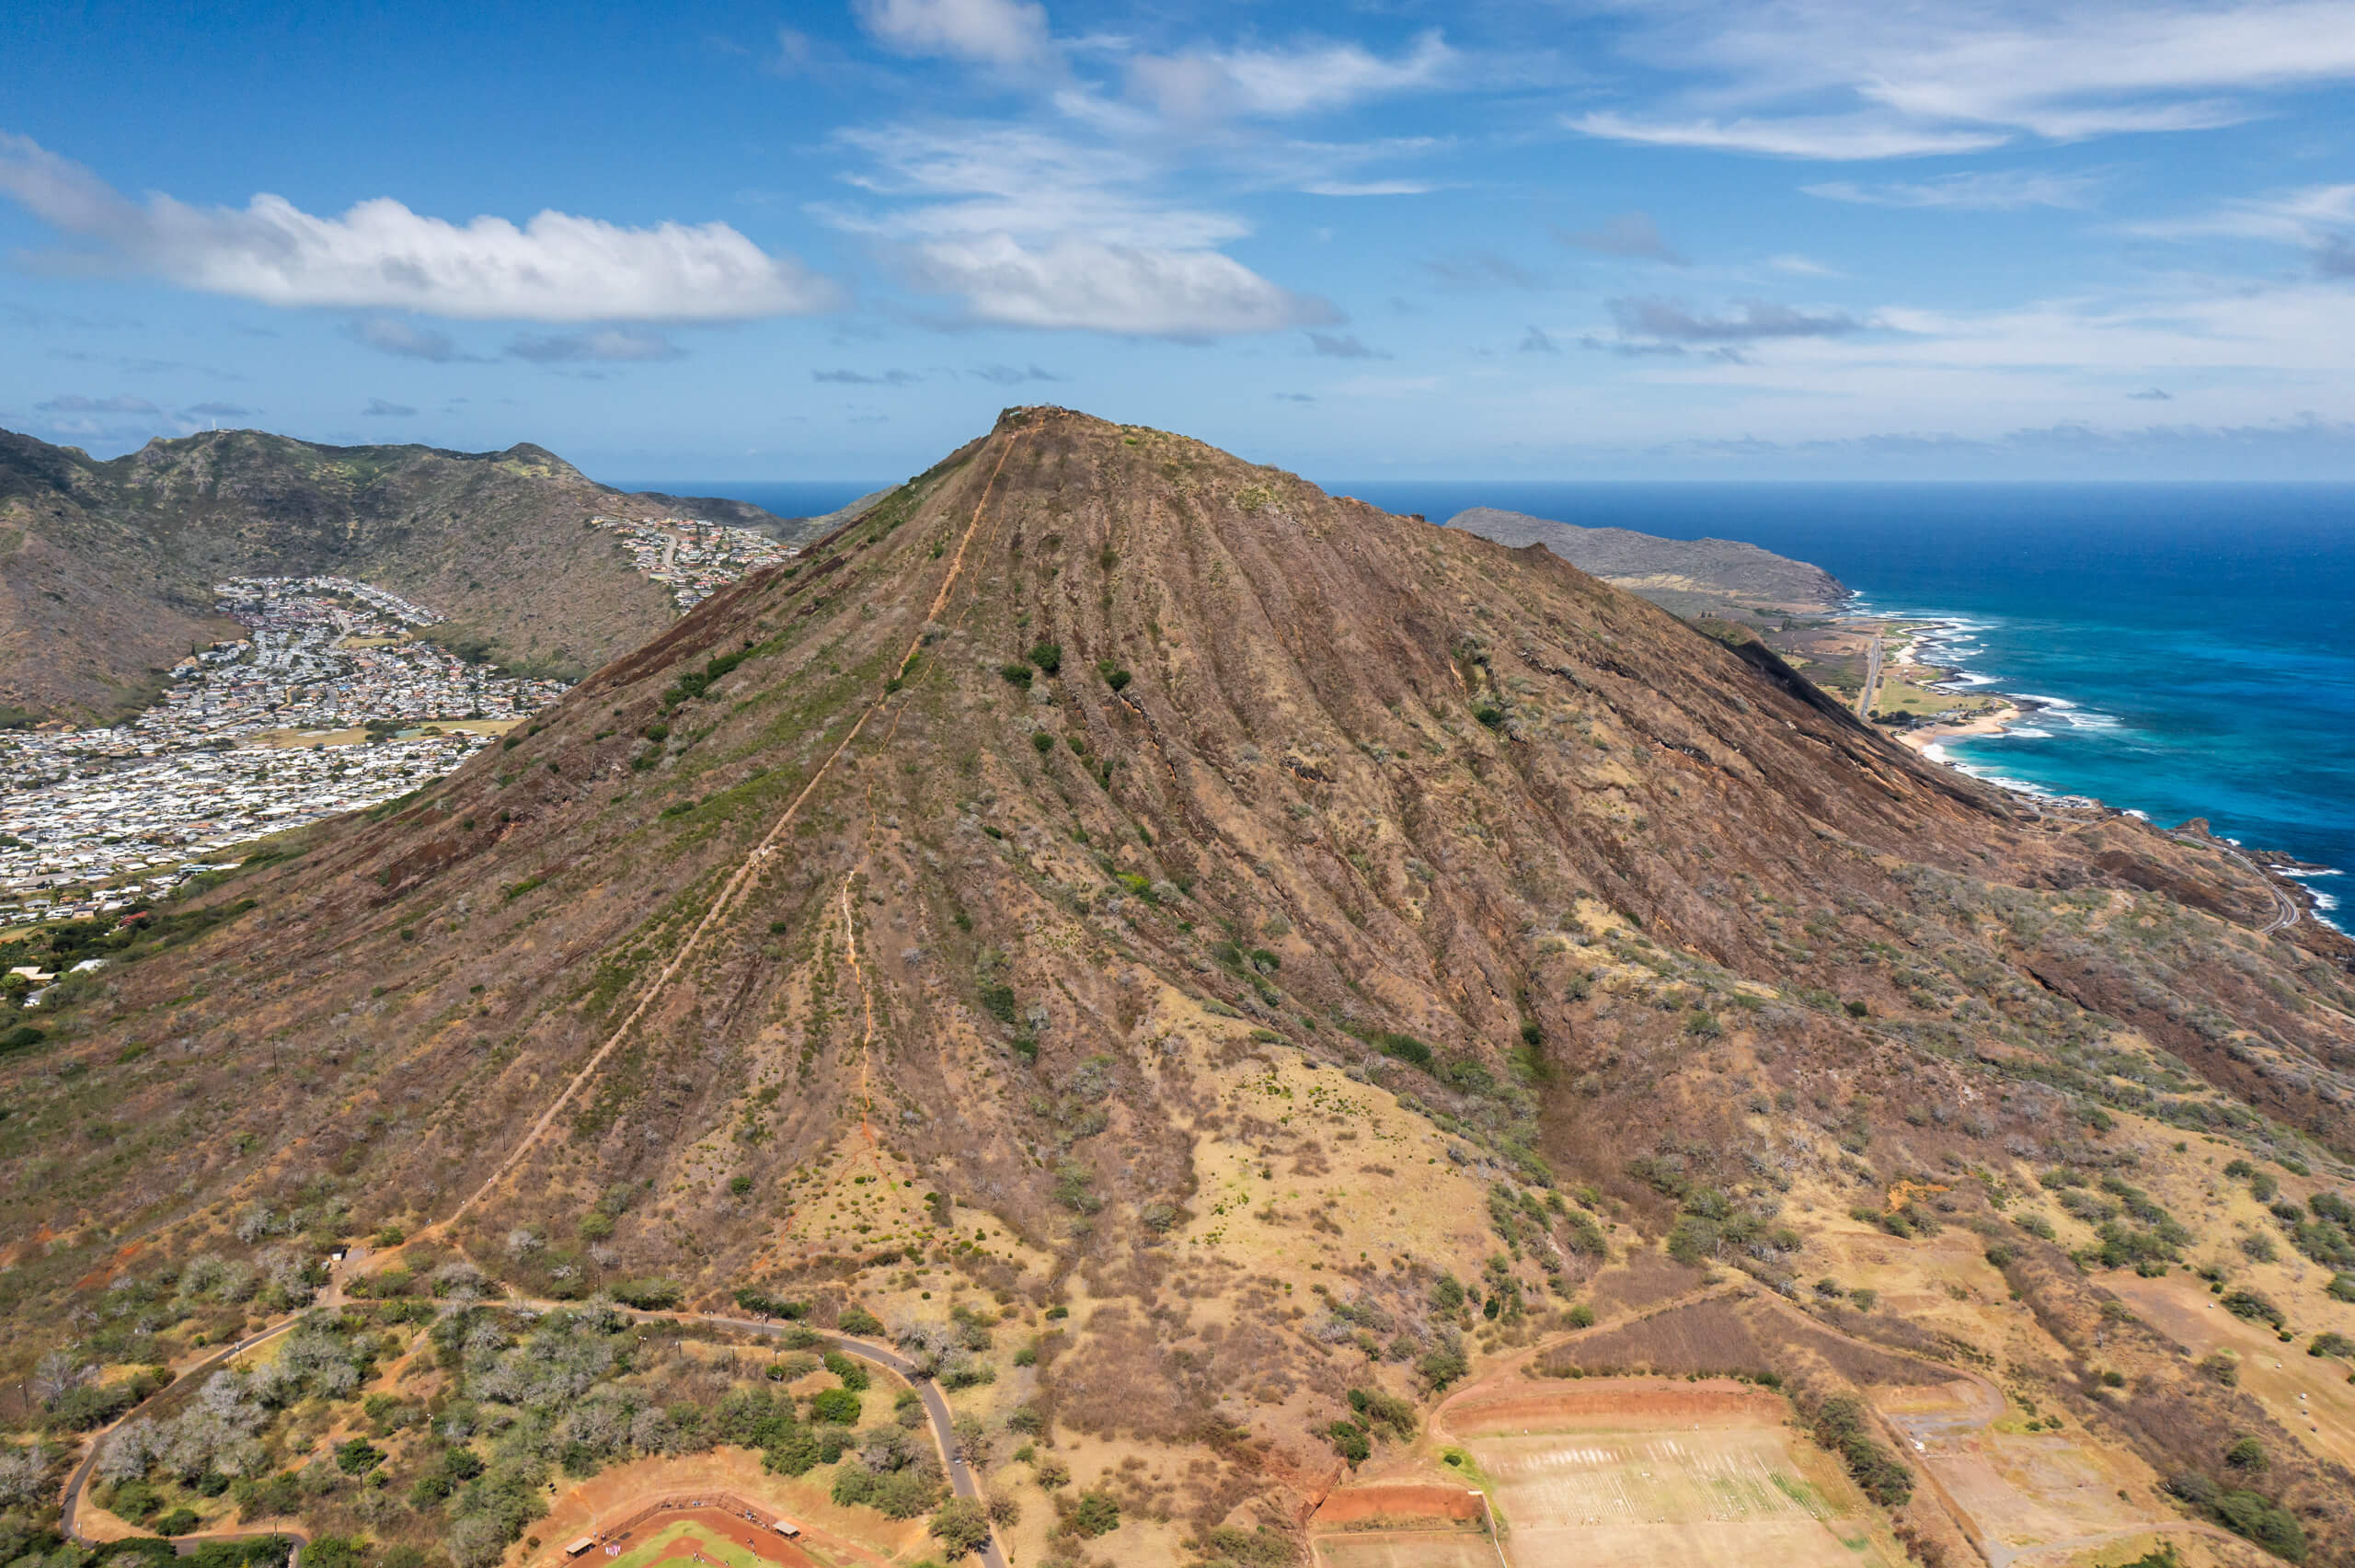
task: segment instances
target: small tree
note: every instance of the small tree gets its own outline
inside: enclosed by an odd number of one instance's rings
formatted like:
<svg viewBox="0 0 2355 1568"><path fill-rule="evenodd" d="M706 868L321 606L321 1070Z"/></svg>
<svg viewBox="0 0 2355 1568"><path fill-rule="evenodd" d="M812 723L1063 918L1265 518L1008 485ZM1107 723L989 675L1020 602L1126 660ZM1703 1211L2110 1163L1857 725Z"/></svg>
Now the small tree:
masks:
<svg viewBox="0 0 2355 1568"><path fill-rule="evenodd" d="M988 1517L982 1505L971 1499L956 1498L941 1505L933 1515L928 1527L929 1533L941 1543L943 1549L952 1560L979 1551L989 1541L991 1533Z"/></svg>

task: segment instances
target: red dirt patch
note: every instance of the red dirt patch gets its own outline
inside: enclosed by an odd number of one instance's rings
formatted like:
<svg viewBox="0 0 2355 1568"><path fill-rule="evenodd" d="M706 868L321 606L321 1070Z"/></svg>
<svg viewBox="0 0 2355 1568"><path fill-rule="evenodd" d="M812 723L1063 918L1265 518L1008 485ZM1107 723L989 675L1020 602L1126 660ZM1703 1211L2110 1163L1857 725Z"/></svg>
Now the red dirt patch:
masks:
<svg viewBox="0 0 2355 1568"><path fill-rule="evenodd" d="M1432 1519L1458 1521L1476 1520L1485 1516L1479 1492L1437 1482L1389 1482L1342 1489L1330 1494L1310 1521L1311 1528L1336 1528L1379 1520L1397 1528L1408 1521Z"/></svg>

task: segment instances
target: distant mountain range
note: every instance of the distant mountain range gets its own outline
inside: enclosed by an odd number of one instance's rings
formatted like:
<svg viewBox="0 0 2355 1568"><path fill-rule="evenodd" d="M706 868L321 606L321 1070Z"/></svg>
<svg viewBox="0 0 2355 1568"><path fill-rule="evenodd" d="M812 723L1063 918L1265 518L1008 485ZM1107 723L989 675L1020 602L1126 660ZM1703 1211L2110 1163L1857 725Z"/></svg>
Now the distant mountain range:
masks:
<svg viewBox="0 0 2355 1568"><path fill-rule="evenodd" d="M237 631L213 614L213 583L235 575L345 575L382 584L450 618L439 634L520 670L578 676L660 633L675 616L669 594L636 571L611 540L582 526L597 511L691 515L792 538L795 526L739 500L628 494L592 482L552 452L526 443L496 453L462 453L417 445L332 447L257 431L228 430L153 441L137 452L102 463L80 451L0 430L0 712L17 718L101 720L136 710L151 699L163 672L192 648Z"/></svg>
<svg viewBox="0 0 2355 1568"><path fill-rule="evenodd" d="M1694 541L1669 539L1617 528L1591 528L1481 506L1455 514L1446 524L1517 548L1540 544L1573 565L1685 616L1739 614L1753 610L1819 612L1837 606L1850 592L1837 578L1816 566L1774 554L1752 544L1709 538Z"/></svg>

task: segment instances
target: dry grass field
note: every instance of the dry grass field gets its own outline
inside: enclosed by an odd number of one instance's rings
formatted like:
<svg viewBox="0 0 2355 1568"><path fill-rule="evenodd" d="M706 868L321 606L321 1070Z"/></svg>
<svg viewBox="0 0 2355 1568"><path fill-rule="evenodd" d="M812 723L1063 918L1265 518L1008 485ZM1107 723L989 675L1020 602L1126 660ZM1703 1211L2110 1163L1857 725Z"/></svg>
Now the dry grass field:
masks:
<svg viewBox="0 0 2355 1568"><path fill-rule="evenodd" d="M1694 1562L1736 1562L1765 1568L1900 1568L1905 1559L1879 1517L1826 1455L1785 1424L1788 1409L1779 1398L1733 1382L1595 1378L1568 1389L1522 1384L1479 1391L1441 1413L1439 1428L1460 1444L1491 1490L1510 1568L1557 1568L1604 1562L1638 1568L1683 1568Z"/></svg>

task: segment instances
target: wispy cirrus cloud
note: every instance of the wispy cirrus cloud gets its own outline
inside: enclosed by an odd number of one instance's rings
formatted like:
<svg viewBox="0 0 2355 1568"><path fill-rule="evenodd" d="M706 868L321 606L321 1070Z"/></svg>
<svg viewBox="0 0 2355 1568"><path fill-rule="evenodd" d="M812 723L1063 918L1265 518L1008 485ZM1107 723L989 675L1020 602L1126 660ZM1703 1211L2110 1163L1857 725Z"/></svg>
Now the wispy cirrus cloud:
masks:
<svg viewBox="0 0 2355 1568"><path fill-rule="evenodd" d="M895 369L875 373L864 372L849 369L813 371L812 378L816 383L872 386L899 386L912 384L923 379L916 372Z"/></svg>
<svg viewBox="0 0 2355 1568"><path fill-rule="evenodd" d="M1737 345L1778 338L1834 337L1857 331L1860 324L1844 313L1809 314L1792 307L1761 300L1740 301L1731 314L1714 315L1697 314L1678 301L1655 297L1629 297L1605 302L1624 338L1683 344Z"/></svg>
<svg viewBox="0 0 2355 1568"><path fill-rule="evenodd" d="M1865 184L1836 180L1800 187L1807 195L1854 204L1895 208L2014 211L2031 208L2080 209L2090 205L2101 180L2092 173L2062 175L1993 170L1958 173L1923 181Z"/></svg>
<svg viewBox="0 0 2355 1568"><path fill-rule="evenodd" d="M162 412L156 405L145 399L124 395L96 398L85 395L59 395L34 405L38 411L54 414L154 415Z"/></svg>
<svg viewBox="0 0 2355 1568"><path fill-rule="evenodd" d="M384 418L413 418L418 412L417 408L378 397L372 397L361 410L362 417Z"/></svg>
<svg viewBox="0 0 2355 1568"><path fill-rule="evenodd" d="M1360 43L1311 41L1286 48L1200 48L1175 53L1135 55L1125 65L1130 94L1166 116L1188 121L1231 116L1291 117L1347 108L1380 97L1439 87L1448 83L1463 63L1437 30L1425 31L1399 54L1386 58Z"/></svg>
<svg viewBox="0 0 2355 1568"><path fill-rule="evenodd" d="M661 333L640 329L611 328L562 334L523 334L510 342L505 350L510 357L541 364L591 361L625 362L649 362L684 358L686 351Z"/></svg>
<svg viewBox="0 0 2355 1568"><path fill-rule="evenodd" d="M2209 237L2251 238L2304 249L2317 276L2328 279L2355 278L2355 183L2312 186L2228 200L2204 213L2187 217L2150 221L2132 226L2135 233L2157 238L2188 239Z"/></svg>
<svg viewBox="0 0 2355 1568"><path fill-rule="evenodd" d="M1935 10L1860 0L1769 0L1710 5L1671 0L1631 11L1626 47L1642 62L1673 73L1681 86L1642 110L1599 109L1565 117L1572 130L1618 140L1822 160L1872 159L1979 151L2027 138L2061 143L2114 134L2190 131L2237 123L2259 114L2251 94L2321 86L2355 78L2355 36L2340 0L2238 0L2222 4L2103 0L2061 8L2013 0L1960 0Z"/></svg>
<svg viewBox="0 0 2355 1568"><path fill-rule="evenodd" d="M418 213L390 197L362 201L336 218L309 214L275 194L256 194L244 208L197 207L157 193L137 202L122 196L87 169L19 135L0 132L0 190L63 233L99 247L45 258L52 267L130 269L191 289L294 308L396 309L435 316L569 322L613 320L730 321L827 311L842 302L838 286L787 258L771 255L723 223L631 228L549 210L521 224L485 215L462 225Z"/></svg>

